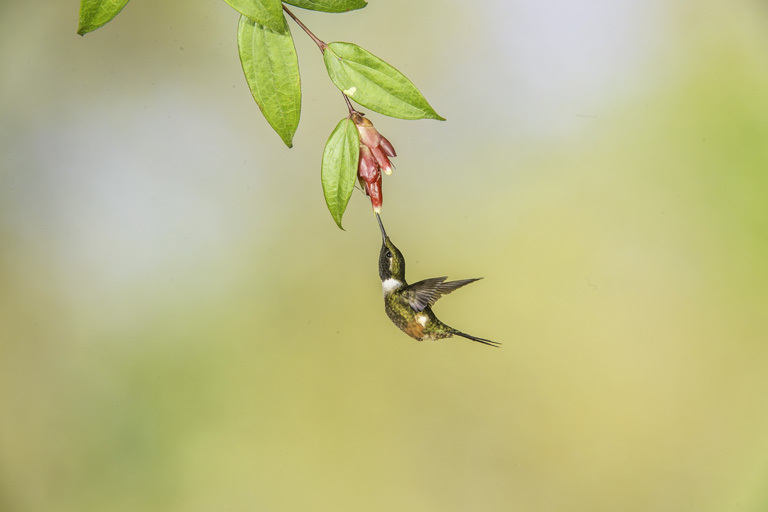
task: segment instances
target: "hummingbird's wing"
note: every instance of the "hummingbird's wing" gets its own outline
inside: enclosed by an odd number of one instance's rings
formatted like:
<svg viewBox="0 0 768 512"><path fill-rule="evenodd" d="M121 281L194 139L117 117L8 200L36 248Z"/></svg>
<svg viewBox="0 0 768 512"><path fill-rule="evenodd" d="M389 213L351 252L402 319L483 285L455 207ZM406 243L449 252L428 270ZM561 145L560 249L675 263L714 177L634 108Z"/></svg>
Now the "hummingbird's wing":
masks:
<svg viewBox="0 0 768 512"><path fill-rule="evenodd" d="M443 276L428 279L411 284L402 292L404 298L414 310L418 312L423 311L426 307L434 305L437 300L443 295L447 294L463 286L479 280L479 278L444 282L447 277Z"/></svg>

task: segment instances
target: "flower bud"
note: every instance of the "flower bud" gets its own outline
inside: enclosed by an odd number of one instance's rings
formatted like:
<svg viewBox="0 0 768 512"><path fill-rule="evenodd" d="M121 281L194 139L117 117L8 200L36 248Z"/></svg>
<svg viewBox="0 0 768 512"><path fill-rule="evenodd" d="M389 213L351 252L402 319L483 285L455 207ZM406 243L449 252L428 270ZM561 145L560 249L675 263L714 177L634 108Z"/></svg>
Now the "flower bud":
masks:
<svg viewBox="0 0 768 512"><path fill-rule="evenodd" d="M371 121L359 115L357 115L352 117L359 132L361 144L371 147L376 147L380 144L382 137L380 133L375 129Z"/></svg>
<svg viewBox="0 0 768 512"><path fill-rule="evenodd" d="M384 152L380 147L373 147L371 151L376 162L378 166L385 174L390 175L392 171L392 166L387 156Z"/></svg>
<svg viewBox="0 0 768 512"><path fill-rule="evenodd" d="M358 131L360 139L360 153L358 169L358 179L366 194L370 197L374 211L380 212L382 204L382 171L387 175L391 174L393 167L389 159L397 155L391 143L376 130L373 123L358 113L354 113L351 117Z"/></svg>
<svg viewBox="0 0 768 512"><path fill-rule="evenodd" d="M383 201L381 183L382 185L381 175L378 180L368 184L367 193L370 197L373 209L377 213L381 213L381 208Z"/></svg>
<svg viewBox="0 0 768 512"><path fill-rule="evenodd" d="M376 180L380 174L377 162L371 150L368 146L362 145L360 147L360 153L358 169L358 177L362 180L368 182Z"/></svg>
<svg viewBox="0 0 768 512"><path fill-rule="evenodd" d="M395 157L397 156L395 151L392 145L391 144L385 137L381 136L381 141L379 145L384 152L384 153L390 157Z"/></svg>

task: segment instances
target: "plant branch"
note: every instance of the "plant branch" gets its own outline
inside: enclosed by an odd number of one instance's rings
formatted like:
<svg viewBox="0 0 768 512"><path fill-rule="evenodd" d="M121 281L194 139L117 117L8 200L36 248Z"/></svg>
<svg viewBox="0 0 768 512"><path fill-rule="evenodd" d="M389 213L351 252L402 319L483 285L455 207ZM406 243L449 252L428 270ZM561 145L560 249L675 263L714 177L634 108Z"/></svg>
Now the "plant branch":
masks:
<svg viewBox="0 0 768 512"><path fill-rule="evenodd" d="M327 46L328 45L315 36L284 4L282 6L284 11L299 25L302 29L315 43L323 54Z"/></svg>
<svg viewBox="0 0 768 512"><path fill-rule="evenodd" d="M327 44L314 35L312 31L305 25L283 4L282 6L284 10L316 44L322 53L324 53L327 46ZM347 95L342 92L342 95L346 103L351 117L356 114L360 115L364 115L356 110L352 105Z"/></svg>

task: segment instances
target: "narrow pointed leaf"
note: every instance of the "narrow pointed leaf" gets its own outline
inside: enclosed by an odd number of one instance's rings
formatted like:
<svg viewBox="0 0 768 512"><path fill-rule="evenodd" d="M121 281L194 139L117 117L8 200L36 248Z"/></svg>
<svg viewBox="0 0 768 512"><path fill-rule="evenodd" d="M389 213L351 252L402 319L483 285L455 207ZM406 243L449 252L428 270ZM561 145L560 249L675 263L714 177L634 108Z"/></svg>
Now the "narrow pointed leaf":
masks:
<svg viewBox="0 0 768 512"><path fill-rule="evenodd" d="M324 53L324 60L330 78L339 89L352 100L365 107L388 116L404 119L422 119L427 118L445 120L437 114L410 80L392 66L369 52L352 43L334 42L329 44Z"/></svg>
<svg viewBox="0 0 768 512"><path fill-rule="evenodd" d="M125 6L129 0L81 0L79 16L79 21L77 33L83 35L99 28L113 19Z"/></svg>
<svg viewBox="0 0 768 512"><path fill-rule="evenodd" d="M292 37L287 27L285 33L278 33L254 22L244 14L240 19L238 30L238 48L241 62L251 93L266 119L288 147L292 147L292 140L299 122L301 105L301 92L298 62Z"/></svg>
<svg viewBox="0 0 768 512"><path fill-rule="evenodd" d="M287 32L287 26L282 9L282 4L280 0L223 0L237 11L251 19L255 23L266 27L276 32L283 33Z"/></svg>
<svg viewBox="0 0 768 512"><path fill-rule="evenodd" d="M321 178L326 204L337 225L342 229L342 218L354 188L357 172L359 156L359 137L358 132L354 124L348 117L339 122L328 139L323 152L321 171Z"/></svg>
<svg viewBox="0 0 768 512"><path fill-rule="evenodd" d="M333 13L340 13L363 8L368 4L365 0L286 0L285 3L298 7L311 10Z"/></svg>

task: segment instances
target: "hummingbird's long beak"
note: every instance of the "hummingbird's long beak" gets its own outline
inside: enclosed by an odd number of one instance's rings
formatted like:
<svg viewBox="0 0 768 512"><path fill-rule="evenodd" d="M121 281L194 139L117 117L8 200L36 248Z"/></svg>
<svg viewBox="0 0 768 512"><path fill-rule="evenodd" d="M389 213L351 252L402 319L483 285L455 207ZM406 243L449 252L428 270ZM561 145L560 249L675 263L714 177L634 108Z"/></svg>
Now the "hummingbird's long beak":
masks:
<svg viewBox="0 0 768 512"><path fill-rule="evenodd" d="M375 213L382 235L382 238L385 239L387 238L387 234L381 221L379 213Z"/></svg>

